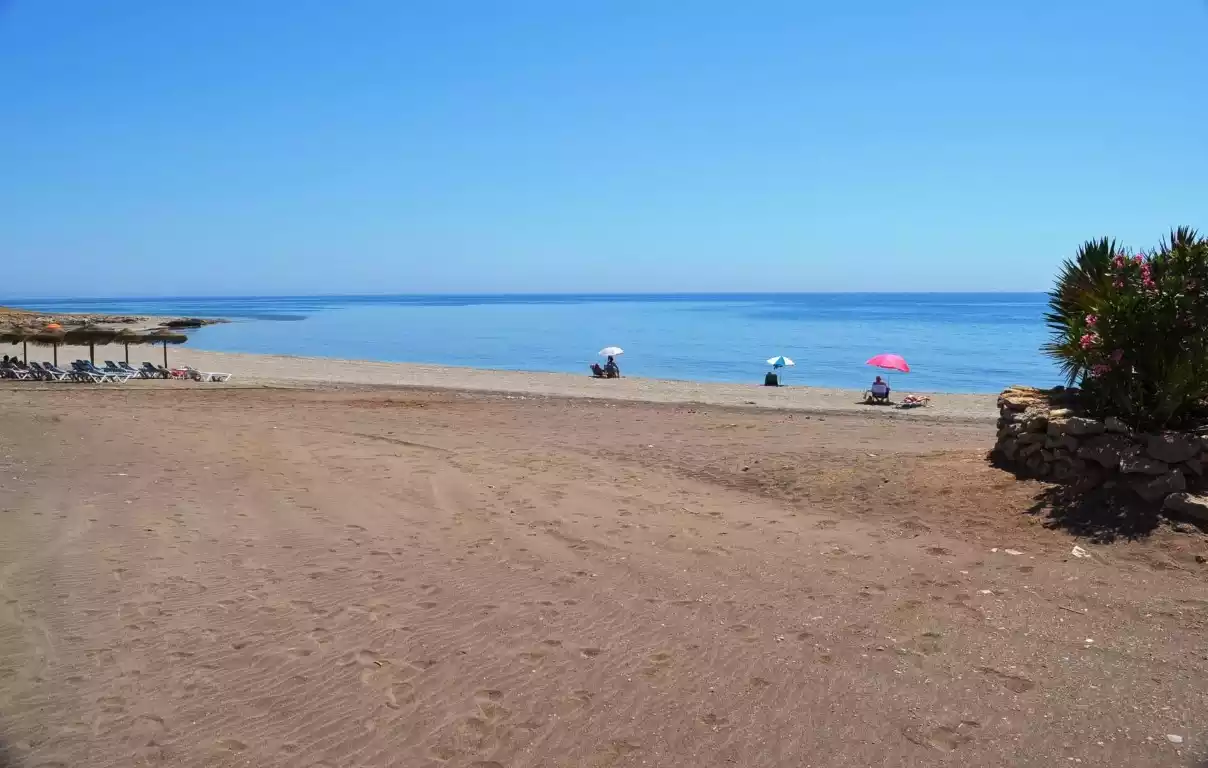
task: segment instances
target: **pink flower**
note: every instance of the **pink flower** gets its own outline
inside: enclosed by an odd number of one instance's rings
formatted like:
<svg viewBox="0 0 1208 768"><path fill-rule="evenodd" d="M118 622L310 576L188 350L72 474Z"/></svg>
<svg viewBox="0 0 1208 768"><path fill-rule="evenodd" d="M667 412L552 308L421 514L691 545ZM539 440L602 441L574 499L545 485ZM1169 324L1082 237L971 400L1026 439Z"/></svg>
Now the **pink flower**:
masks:
<svg viewBox="0 0 1208 768"><path fill-rule="evenodd" d="M1088 333L1081 336L1080 343L1082 349L1088 349L1093 346L1094 346L1098 339L1097 335L1093 333Z"/></svg>
<svg viewBox="0 0 1208 768"><path fill-rule="evenodd" d="M1110 366L1103 364L1097 364L1091 367L1091 376L1098 377L1110 372Z"/></svg>
<svg viewBox="0 0 1208 768"><path fill-rule="evenodd" d="M1152 277L1151 265L1147 263L1141 264L1141 273L1143 286L1147 289L1152 290L1156 288L1156 284Z"/></svg>
<svg viewBox="0 0 1208 768"><path fill-rule="evenodd" d="M1123 254L1119 254L1114 257L1113 262L1114 266L1118 269L1123 269L1126 264L1126 258Z"/></svg>
<svg viewBox="0 0 1208 768"><path fill-rule="evenodd" d="M1134 259L1135 263L1140 264L1142 264L1143 260L1143 258L1142 254L1135 254Z"/></svg>
<svg viewBox="0 0 1208 768"><path fill-rule="evenodd" d="M1085 318L1086 324L1090 327L1095 327L1097 323L1097 316L1092 314L1088 314Z"/></svg>

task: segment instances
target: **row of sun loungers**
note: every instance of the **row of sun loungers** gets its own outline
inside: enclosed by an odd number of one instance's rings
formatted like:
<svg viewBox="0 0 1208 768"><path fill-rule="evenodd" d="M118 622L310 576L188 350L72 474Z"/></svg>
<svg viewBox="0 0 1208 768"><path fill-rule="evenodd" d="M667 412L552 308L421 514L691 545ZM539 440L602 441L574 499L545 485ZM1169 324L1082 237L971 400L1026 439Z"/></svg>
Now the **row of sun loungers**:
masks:
<svg viewBox="0 0 1208 768"><path fill-rule="evenodd" d="M232 378L230 373L204 372L188 367L172 369L146 362L138 369L129 364L106 361L104 367L99 367L89 361L77 360L66 370L50 362L32 362L27 365L20 365L11 363L0 365L0 378L60 382L68 381L93 383L124 382L134 379L186 379L208 382L223 382Z"/></svg>

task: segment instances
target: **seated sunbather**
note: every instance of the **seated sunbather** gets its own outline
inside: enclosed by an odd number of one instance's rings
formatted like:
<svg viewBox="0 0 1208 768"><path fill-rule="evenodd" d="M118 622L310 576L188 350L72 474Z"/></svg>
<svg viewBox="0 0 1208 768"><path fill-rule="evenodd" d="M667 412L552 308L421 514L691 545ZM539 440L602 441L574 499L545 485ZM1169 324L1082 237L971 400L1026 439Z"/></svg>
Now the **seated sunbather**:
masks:
<svg viewBox="0 0 1208 768"><path fill-rule="evenodd" d="M890 389L887 383L882 380L878 375L870 388L865 394L865 402L871 404L884 404L889 403Z"/></svg>
<svg viewBox="0 0 1208 768"><path fill-rule="evenodd" d="M591 363L591 370L594 378L605 378L606 374L605 370L597 363Z"/></svg>

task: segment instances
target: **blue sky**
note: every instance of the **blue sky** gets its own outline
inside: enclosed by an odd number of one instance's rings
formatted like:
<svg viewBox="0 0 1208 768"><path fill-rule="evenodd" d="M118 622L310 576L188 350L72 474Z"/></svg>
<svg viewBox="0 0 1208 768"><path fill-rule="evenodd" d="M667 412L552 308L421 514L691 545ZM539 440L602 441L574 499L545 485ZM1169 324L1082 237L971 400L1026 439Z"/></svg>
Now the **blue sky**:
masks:
<svg viewBox="0 0 1208 768"><path fill-rule="evenodd" d="M1135 245L1150 245L1175 224L1208 229L1207 5L1199 0L1076 0L997 3L868 0L864 2L465 0L213 0L197 3L132 0L0 0L0 296L572 291L1040 290L1048 287L1058 262L1086 238L1108 233Z"/></svg>

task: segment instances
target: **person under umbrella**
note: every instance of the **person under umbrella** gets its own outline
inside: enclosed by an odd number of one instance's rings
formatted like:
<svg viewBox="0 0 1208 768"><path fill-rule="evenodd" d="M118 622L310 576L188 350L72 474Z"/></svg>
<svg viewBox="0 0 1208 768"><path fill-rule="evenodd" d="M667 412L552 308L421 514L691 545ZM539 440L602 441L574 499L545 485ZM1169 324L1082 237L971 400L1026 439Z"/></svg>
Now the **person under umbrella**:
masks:
<svg viewBox="0 0 1208 768"><path fill-rule="evenodd" d="M601 349L598 354L607 358L606 363L603 369L607 378L619 378L621 375L620 370L615 358L625 351L619 347L612 346Z"/></svg>

